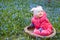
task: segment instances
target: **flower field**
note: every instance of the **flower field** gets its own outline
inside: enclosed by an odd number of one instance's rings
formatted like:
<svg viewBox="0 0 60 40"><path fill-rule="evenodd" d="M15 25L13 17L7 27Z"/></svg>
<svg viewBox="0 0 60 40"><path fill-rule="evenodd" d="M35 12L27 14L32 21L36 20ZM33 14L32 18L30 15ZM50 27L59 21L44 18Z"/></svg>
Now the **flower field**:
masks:
<svg viewBox="0 0 60 40"><path fill-rule="evenodd" d="M46 12L47 14L48 19L49 19L53 26L53 28L54 26L57 32L57 33L53 38L47 39L50 40L60 40L60 0L50 0L50 4L48 1L49 0L44 1L46 0L0 0L0 39L3 40L40 40L40 38L34 38L28 35L24 32L24 27L25 27L31 23L31 19L33 15L32 16L32 12L30 12L30 9L38 5L41 5Z"/></svg>

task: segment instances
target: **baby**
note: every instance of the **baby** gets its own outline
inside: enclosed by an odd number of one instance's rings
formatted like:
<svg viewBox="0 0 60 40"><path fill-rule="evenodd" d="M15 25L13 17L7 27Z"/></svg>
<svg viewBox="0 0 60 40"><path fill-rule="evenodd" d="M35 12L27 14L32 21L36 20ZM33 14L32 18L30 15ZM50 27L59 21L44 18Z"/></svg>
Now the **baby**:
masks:
<svg viewBox="0 0 60 40"><path fill-rule="evenodd" d="M49 21L47 17L47 14L46 13L41 6L37 6L37 7L31 9L32 12L33 10L33 16L31 20L31 27L35 27L34 32L32 33L44 36L47 36L51 34L52 32L52 25Z"/></svg>

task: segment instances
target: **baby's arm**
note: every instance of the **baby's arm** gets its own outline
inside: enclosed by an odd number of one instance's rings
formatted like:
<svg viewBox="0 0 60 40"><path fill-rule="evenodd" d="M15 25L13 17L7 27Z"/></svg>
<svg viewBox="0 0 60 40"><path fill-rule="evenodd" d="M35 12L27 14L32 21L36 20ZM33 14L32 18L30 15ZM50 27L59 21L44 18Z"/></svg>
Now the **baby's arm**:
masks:
<svg viewBox="0 0 60 40"><path fill-rule="evenodd" d="M49 23L44 24L48 27L46 29L41 31L41 35L45 35L44 36L48 35L52 33L52 25Z"/></svg>

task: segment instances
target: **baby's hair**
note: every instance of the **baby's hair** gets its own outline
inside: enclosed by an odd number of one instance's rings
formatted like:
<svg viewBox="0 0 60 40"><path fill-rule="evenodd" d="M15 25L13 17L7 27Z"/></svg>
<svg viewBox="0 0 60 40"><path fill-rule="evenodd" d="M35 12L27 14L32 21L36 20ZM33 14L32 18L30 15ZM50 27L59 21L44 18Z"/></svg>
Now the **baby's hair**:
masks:
<svg viewBox="0 0 60 40"><path fill-rule="evenodd" d="M31 11L35 14L33 15L37 15L38 12L43 11L43 10L42 6L38 6L33 8L29 11Z"/></svg>

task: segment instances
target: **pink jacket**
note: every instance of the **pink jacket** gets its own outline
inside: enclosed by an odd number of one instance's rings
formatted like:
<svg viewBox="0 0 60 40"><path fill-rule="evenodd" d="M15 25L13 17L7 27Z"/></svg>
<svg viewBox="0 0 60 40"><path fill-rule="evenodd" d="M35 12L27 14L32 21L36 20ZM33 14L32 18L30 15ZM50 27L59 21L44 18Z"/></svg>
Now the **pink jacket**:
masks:
<svg viewBox="0 0 60 40"><path fill-rule="evenodd" d="M42 12L44 13L42 17L38 18L35 16L34 15L31 21L34 25L35 27L35 29L43 28L42 32L39 33L42 35L48 35L52 33L52 26L47 17L45 16L47 16L46 12Z"/></svg>

